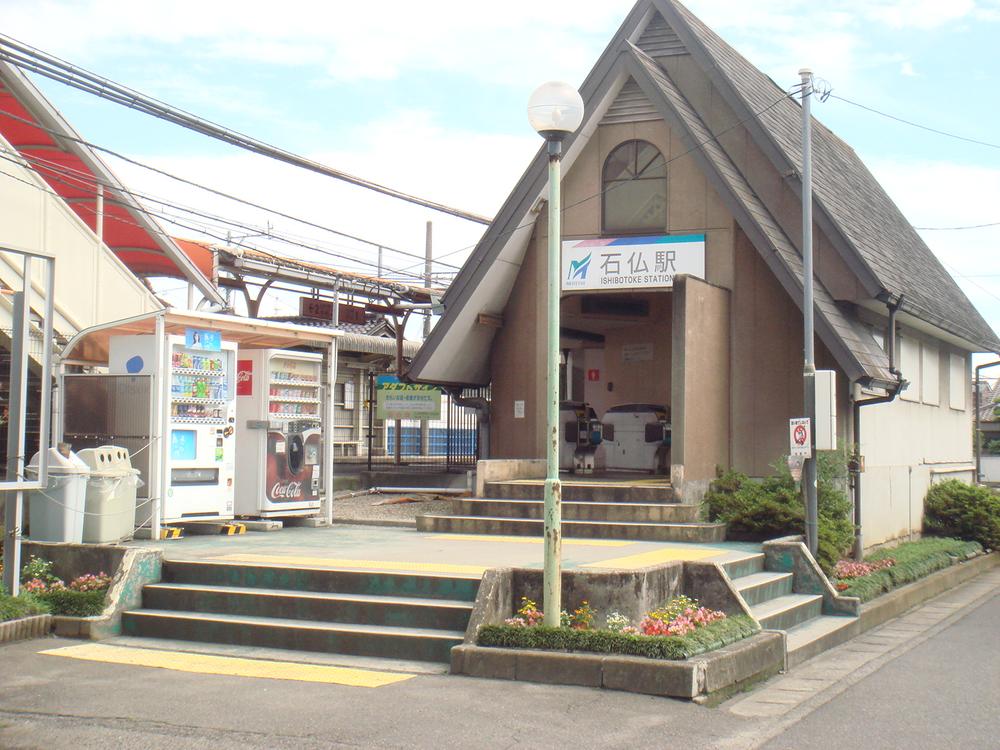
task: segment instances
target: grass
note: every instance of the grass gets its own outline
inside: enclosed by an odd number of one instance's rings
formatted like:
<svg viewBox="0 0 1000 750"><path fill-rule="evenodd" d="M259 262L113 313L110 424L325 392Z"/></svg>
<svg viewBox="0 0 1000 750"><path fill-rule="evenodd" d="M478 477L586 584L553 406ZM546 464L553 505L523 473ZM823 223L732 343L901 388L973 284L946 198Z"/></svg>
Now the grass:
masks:
<svg viewBox="0 0 1000 750"><path fill-rule="evenodd" d="M23 593L16 597L0 592L0 622L2 622L47 613L51 610L46 603L29 594Z"/></svg>
<svg viewBox="0 0 1000 750"><path fill-rule="evenodd" d="M37 598L46 604L54 615L84 617L100 615L104 609L107 590L105 589L94 591L77 591L65 589L52 590L37 595Z"/></svg>
<svg viewBox="0 0 1000 750"><path fill-rule="evenodd" d="M740 615L713 622L684 636L648 636L624 634L605 630L578 630L540 626L526 627L513 627L506 625L488 625L481 628L477 636L477 645L491 647L570 651L627 655L658 659L681 660L719 648L747 637L757 632L757 626L750 617Z"/></svg>
<svg viewBox="0 0 1000 750"><path fill-rule="evenodd" d="M903 543L896 547L880 549L865 557L866 562L890 558L896 561L894 566L857 578L843 580L849 587L840 594L861 598L861 602L867 602L893 589L920 579L932 573L950 566L958 559L963 559L972 554L980 554L983 550L979 543L949 538L928 537L917 541Z"/></svg>

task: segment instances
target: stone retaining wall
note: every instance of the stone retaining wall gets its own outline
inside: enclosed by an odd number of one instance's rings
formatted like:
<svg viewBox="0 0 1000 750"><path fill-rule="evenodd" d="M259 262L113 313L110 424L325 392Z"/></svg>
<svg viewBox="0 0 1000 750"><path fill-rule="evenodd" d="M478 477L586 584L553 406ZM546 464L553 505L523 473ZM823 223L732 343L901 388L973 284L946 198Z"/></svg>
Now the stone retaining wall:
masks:
<svg viewBox="0 0 1000 750"><path fill-rule="evenodd" d="M50 632L52 625L52 615L43 614L0 623L0 644L21 640L31 639L45 636Z"/></svg>

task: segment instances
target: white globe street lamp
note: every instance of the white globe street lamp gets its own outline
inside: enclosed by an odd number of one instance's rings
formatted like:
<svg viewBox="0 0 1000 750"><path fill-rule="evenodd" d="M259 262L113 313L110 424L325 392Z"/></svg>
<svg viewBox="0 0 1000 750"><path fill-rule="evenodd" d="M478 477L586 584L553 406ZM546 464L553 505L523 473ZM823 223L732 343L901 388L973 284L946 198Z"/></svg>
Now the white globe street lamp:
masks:
<svg viewBox="0 0 1000 750"><path fill-rule="evenodd" d="M546 476L544 488L544 625L559 627L561 607L561 484L559 478L559 358L560 336L561 248L560 164L563 139L578 129L583 120L584 104L578 92L571 85L561 82L548 82L536 89L529 99L527 111L530 124L547 141L549 198L548 205L548 273L547 300L548 306L546 420L547 451L546 456Z"/></svg>

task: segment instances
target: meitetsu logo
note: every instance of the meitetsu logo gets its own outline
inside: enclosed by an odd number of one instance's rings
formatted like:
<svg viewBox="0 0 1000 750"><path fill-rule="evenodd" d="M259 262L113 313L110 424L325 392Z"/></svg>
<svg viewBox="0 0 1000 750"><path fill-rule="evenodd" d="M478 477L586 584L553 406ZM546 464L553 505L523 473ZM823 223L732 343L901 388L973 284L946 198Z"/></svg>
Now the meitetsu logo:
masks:
<svg viewBox="0 0 1000 750"><path fill-rule="evenodd" d="M571 260L566 281L569 286L573 281L581 282L585 282L589 270L589 266L593 253L589 253L585 258L578 260Z"/></svg>

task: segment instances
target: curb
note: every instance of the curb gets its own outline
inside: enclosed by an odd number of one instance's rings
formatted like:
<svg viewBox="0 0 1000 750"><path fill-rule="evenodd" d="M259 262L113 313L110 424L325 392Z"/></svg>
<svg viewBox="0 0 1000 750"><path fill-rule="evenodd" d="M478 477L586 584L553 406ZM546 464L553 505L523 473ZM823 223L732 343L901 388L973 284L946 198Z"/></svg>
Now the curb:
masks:
<svg viewBox="0 0 1000 750"><path fill-rule="evenodd" d="M22 640L38 638L48 635L52 626L52 615L44 614L4 622L0 623L0 644Z"/></svg>
<svg viewBox="0 0 1000 750"><path fill-rule="evenodd" d="M451 650L451 673L475 677L602 688L650 695L691 699L738 687L777 674L784 666L785 647L783 633L763 632L705 654L678 661L651 659L623 655L485 647L463 644Z"/></svg>
<svg viewBox="0 0 1000 750"><path fill-rule="evenodd" d="M377 527L405 528L416 529L416 521L404 519L348 519L334 518L331 522L332 525L347 525Z"/></svg>
<svg viewBox="0 0 1000 750"><path fill-rule="evenodd" d="M988 554L978 556L970 560L956 562L952 566L933 573L921 579L886 593L862 605L856 632L851 635L858 635L891 619L936 596L1000 565L1000 552L995 551Z"/></svg>

